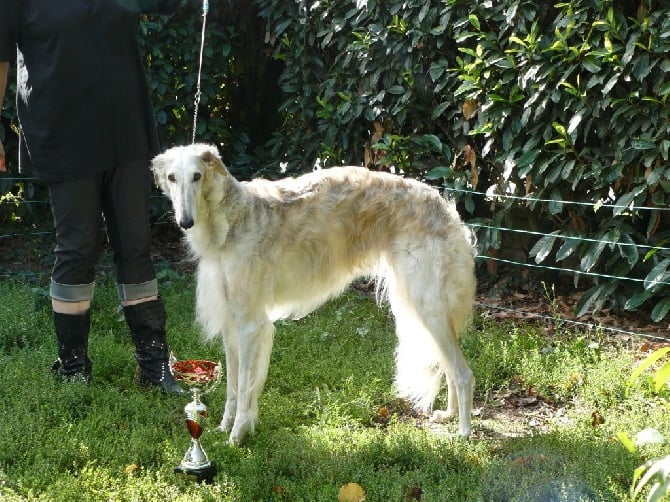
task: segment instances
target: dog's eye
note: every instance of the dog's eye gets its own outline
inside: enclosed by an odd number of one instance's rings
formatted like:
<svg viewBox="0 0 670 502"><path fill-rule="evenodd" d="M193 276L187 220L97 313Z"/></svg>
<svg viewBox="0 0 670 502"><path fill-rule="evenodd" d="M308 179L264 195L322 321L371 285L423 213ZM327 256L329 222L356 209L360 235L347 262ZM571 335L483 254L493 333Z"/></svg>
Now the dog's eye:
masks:
<svg viewBox="0 0 670 502"><path fill-rule="evenodd" d="M171 182L175 182L176 179L174 174L168 174L167 179Z"/></svg>
<svg viewBox="0 0 670 502"><path fill-rule="evenodd" d="M200 180L202 176L201 173L197 173L196 171L193 176L193 181L196 182Z"/></svg>

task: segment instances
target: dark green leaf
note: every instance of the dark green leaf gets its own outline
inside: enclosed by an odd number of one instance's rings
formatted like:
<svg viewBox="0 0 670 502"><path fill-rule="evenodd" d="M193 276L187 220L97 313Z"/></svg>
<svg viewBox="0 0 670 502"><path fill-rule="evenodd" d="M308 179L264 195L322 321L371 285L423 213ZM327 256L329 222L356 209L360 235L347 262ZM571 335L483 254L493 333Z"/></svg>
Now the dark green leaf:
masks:
<svg viewBox="0 0 670 502"><path fill-rule="evenodd" d="M587 57L581 62L584 68L591 73L598 73L601 69L600 63L597 57Z"/></svg>
<svg viewBox="0 0 670 502"><path fill-rule="evenodd" d="M664 319L670 310L670 296L666 296L666 297L656 304L652 310L651 317L654 322L659 322Z"/></svg>
<svg viewBox="0 0 670 502"><path fill-rule="evenodd" d="M589 245L587 251L583 254L580 265L581 270L586 272L590 271L597 262L606 246L607 242L602 239L603 235L599 235L599 239Z"/></svg>
<svg viewBox="0 0 670 502"><path fill-rule="evenodd" d="M643 150L656 149L657 145L654 141L645 139L638 138L631 141L631 148L638 150Z"/></svg>
<svg viewBox="0 0 670 502"><path fill-rule="evenodd" d="M638 262L639 258L639 252L637 246L630 235L626 234L622 234L619 240L618 248L621 256L625 258L631 268Z"/></svg>
<svg viewBox="0 0 670 502"><path fill-rule="evenodd" d="M653 296L653 294L647 291L642 292L638 293L628 299L624 306L624 309L627 310L633 311L643 304Z"/></svg>
<svg viewBox="0 0 670 502"><path fill-rule="evenodd" d="M670 268L670 258L666 258L655 265L645 278L644 282L644 286L645 290L650 290L654 288L660 284L665 282L670 279L670 273L667 268Z"/></svg>
<svg viewBox="0 0 670 502"><path fill-rule="evenodd" d="M603 294L605 289L605 285L601 284L593 287L584 292L577 302L575 307L576 317L580 317L591 311L594 304L596 304Z"/></svg>
<svg viewBox="0 0 670 502"><path fill-rule="evenodd" d="M432 112L431 117L432 119L436 119L440 117L449 106L452 103L448 102L443 102L434 108Z"/></svg>
<svg viewBox="0 0 670 502"><path fill-rule="evenodd" d="M426 172L425 178L428 180L434 180L449 177L452 173L452 169L447 166L437 166L427 173Z"/></svg>
<svg viewBox="0 0 670 502"><path fill-rule="evenodd" d="M421 135L412 137L411 140L414 143L424 148L432 150L437 152L441 152L443 145L441 141L437 136L430 134Z"/></svg>
<svg viewBox="0 0 670 502"><path fill-rule="evenodd" d="M561 261L572 255L575 250L581 243L581 238L574 238L564 237L565 241L559 249L556 254L556 260Z"/></svg>
<svg viewBox="0 0 670 502"><path fill-rule="evenodd" d="M448 64L445 60L441 60L436 62L431 63L429 71L430 77L435 83L444 73L447 70Z"/></svg>
<svg viewBox="0 0 670 502"><path fill-rule="evenodd" d="M563 209L563 204L561 194L558 189L553 189L551 195L551 199L547 206L548 210L551 215L557 215L561 213ZM561 169L559 165L559 171Z"/></svg>
<svg viewBox="0 0 670 502"><path fill-rule="evenodd" d="M535 257L535 262L540 263L551 253L553 246L557 238L561 231L555 231L551 233L544 236L538 240L531 250L529 254L531 257Z"/></svg>
<svg viewBox="0 0 670 502"><path fill-rule="evenodd" d="M644 191L646 187L644 186L637 186L633 191L626 194L620 197L616 202L613 209L613 214L615 217L628 210L636 197Z"/></svg>

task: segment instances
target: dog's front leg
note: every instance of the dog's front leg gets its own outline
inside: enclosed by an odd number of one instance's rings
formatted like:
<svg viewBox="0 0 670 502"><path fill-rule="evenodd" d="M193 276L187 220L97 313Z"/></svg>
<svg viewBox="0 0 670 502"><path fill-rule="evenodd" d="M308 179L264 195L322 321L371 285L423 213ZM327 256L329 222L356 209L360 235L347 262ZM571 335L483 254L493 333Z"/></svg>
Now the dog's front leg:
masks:
<svg viewBox="0 0 670 502"><path fill-rule="evenodd" d="M232 429L237 409L238 386L239 364L239 353L238 340L236 336L228 335L225 340L226 374L226 381L227 385L226 394L226 402L223 416L219 426L219 430L229 433Z"/></svg>
<svg viewBox="0 0 670 502"><path fill-rule="evenodd" d="M237 407L234 423L229 438L229 444L239 444L248 433L253 433L258 420L259 412L258 400L265 383L269 365L274 333L274 326L269 320L265 320L260 323L257 321L239 330L239 361Z"/></svg>

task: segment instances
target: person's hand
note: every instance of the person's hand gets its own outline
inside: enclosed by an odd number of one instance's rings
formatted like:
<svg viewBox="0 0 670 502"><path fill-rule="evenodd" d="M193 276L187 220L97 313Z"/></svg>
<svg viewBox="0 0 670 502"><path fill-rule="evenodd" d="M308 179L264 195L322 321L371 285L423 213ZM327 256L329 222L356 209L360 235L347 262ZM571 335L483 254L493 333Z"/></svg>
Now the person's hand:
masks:
<svg viewBox="0 0 670 502"><path fill-rule="evenodd" d="M0 142L0 172L5 172L6 170L5 155L4 148L1 140Z"/></svg>

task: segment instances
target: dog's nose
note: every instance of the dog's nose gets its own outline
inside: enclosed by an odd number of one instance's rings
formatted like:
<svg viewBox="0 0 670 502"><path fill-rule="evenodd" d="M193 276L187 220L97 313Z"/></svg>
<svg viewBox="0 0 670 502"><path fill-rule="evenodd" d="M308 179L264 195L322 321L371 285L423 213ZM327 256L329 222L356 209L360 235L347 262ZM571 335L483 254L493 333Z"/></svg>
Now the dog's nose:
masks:
<svg viewBox="0 0 670 502"><path fill-rule="evenodd" d="M191 218L187 218L189 219L184 219L180 220L179 224L181 228L185 230L190 229L194 224L194 220Z"/></svg>

